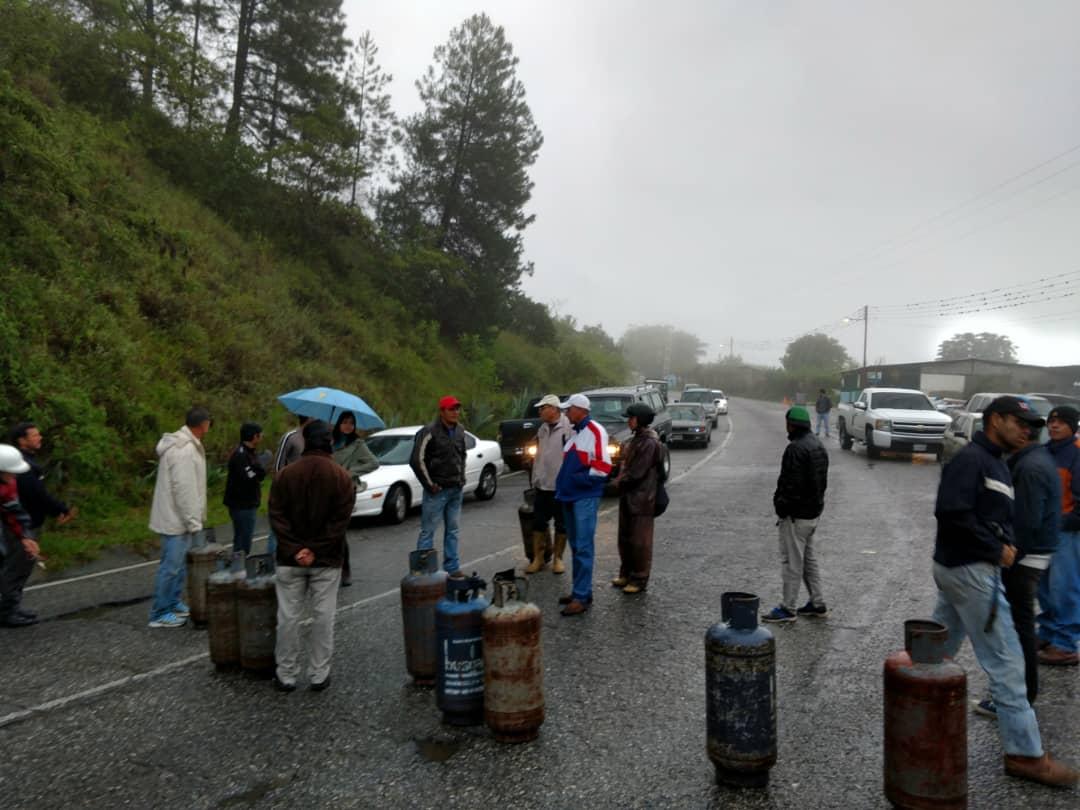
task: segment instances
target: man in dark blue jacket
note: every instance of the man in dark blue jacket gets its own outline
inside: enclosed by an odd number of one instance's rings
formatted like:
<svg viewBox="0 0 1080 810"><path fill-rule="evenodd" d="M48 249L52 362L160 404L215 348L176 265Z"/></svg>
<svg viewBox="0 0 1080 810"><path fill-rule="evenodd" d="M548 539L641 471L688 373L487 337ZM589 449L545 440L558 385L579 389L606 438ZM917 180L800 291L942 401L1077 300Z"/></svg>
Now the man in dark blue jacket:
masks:
<svg viewBox="0 0 1080 810"><path fill-rule="evenodd" d="M1004 766L1008 775L1057 786L1076 784L1077 774L1045 753L1036 716L1027 698L1023 653L1001 585L1000 569L1012 566L1017 555L1013 525L1013 488L1010 473L1001 455L1024 447L1030 426L1041 419L1024 401L1004 395L991 402L983 411L984 428L943 468L935 512L938 524L934 555L933 576L939 592L933 618L948 629L947 655L954 657L965 637L970 637L977 660L987 674L998 720L999 733L1005 753Z"/></svg>
<svg viewBox="0 0 1080 810"><path fill-rule="evenodd" d="M47 517L57 518L57 523L61 525L68 522L77 515L77 510L56 498L45 487L43 470L36 460L36 454L40 451L42 444L42 434L35 424L27 421L15 425L10 432L11 443L19 449L30 469L17 477L19 499L30 518L30 536L36 539L40 538L41 529Z"/></svg>
<svg viewBox="0 0 1080 810"><path fill-rule="evenodd" d="M1052 459L1046 448L1038 444L1043 424L1041 420L1030 423L1025 445L1010 456L1007 463L1014 486L1014 513L1013 524L1016 553L1015 563L1002 571L1002 581L1024 657L1027 698L1033 705L1038 695L1038 656L1034 604L1040 580L1058 543L1058 528L1060 508L1060 481ZM976 711L987 716L996 716L996 705L988 697L977 704Z"/></svg>

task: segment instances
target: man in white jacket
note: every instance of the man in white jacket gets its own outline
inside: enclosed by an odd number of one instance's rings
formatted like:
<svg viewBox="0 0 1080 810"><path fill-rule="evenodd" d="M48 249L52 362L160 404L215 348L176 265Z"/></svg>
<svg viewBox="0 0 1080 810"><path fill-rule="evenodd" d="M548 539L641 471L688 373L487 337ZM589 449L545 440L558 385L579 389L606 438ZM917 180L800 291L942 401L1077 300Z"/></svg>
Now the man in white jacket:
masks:
<svg viewBox="0 0 1080 810"><path fill-rule="evenodd" d="M161 536L161 559L156 578L149 624L150 628L170 628L184 626L190 611L181 599L186 577L186 554L191 542L191 536L202 529L207 513L205 452L201 441L211 426L210 414L204 408L196 407L188 411L184 427L174 433L165 433L156 446L159 462L150 517L149 528Z"/></svg>

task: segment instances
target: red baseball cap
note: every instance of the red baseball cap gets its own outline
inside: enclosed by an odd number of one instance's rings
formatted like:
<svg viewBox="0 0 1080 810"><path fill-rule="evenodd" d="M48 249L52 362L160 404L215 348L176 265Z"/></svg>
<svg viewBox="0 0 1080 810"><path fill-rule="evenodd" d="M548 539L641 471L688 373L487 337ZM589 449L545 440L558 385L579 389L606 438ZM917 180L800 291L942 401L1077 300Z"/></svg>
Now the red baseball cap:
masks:
<svg viewBox="0 0 1080 810"><path fill-rule="evenodd" d="M451 395L442 397L439 401L438 406L440 410L453 408L461 405L461 402L455 397Z"/></svg>

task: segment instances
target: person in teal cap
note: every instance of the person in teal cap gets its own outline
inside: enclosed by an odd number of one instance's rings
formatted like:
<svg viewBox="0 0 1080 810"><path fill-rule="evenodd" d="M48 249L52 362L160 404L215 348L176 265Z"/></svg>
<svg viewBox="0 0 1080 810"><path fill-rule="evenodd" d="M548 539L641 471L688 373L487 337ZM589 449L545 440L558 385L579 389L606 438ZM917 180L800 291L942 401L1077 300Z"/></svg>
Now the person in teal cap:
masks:
<svg viewBox="0 0 1080 810"><path fill-rule="evenodd" d="M778 522L783 588L782 602L762 617L763 621L775 623L795 621L798 616L824 618L828 613L822 592L820 570L815 550L814 537L819 517L823 511L828 471L828 454L812 431L809 413L802 405L789 408L785 416L789 443L785 450L773 500ZM806 605L796 608L800 585L805 580L810 597Z"/></svg>

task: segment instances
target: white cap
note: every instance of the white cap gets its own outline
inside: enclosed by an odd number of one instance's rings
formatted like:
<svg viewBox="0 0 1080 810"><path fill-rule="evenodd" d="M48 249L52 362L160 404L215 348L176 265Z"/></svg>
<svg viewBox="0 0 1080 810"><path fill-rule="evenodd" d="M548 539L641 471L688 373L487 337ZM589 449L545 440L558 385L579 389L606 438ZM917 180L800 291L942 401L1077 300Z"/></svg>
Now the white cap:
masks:
<svg viewBox="0 0 1080 810"><path fill-rule="evenodd" d="M564 402L559 403L559 407L564 410L570 407L577 407L589 411L591 410L591 404L589 398L583 394L579 393L571 396Z"/></svg>
<svg viewBox="0 0 1080 810"><path fill-rule="evenodd" d="M552 394L547 394L538 401L537 406L538 409L545 406L552 406L560 409L561 403L558 397Z"/></svg>
<svg viewBox="0 0 1080 810"><path fill-rule="evenodd" d="M13 474L20 474L28 471L30 467L23 457L21 452L15 447L7 444L0 444L0 472L5 472Z"/></svg>

